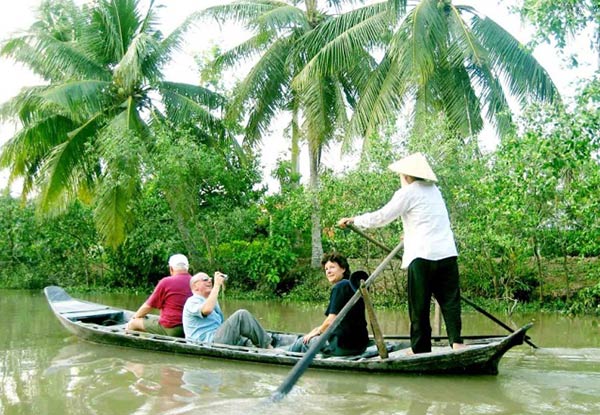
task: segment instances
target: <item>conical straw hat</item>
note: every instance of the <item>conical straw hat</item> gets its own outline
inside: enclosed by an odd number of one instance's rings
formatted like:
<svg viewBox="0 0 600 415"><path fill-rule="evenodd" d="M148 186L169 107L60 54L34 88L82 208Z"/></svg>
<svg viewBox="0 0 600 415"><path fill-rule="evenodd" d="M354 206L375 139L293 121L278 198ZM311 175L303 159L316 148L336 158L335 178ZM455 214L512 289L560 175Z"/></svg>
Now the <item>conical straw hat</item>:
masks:
<svg viewBox="0 0 600 415"><path fill-rule="evenodd" d="M422 153L415 153L393 163L389 167L389 169L397 173L415 177L437 182L438 180L426 159Z"/></svg>

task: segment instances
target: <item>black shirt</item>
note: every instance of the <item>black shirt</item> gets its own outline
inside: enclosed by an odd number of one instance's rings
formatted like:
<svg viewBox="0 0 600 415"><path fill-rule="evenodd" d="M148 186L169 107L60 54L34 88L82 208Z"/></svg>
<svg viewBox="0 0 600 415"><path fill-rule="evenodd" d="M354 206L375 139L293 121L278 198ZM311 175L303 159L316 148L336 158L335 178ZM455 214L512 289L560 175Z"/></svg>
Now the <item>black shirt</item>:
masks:
<svg viewBox="0 0 600 415"><path fill-rule="evenodd" d="M347 349L360 349L365 348L369 341L365 313L364 299L360 298L334 331L333 336L337 336L337 345L342 348ZM338 315L346 304L355 293L348 279L343 279L335 284L332 288L329 304L324 315L334 314Z"/></svg>

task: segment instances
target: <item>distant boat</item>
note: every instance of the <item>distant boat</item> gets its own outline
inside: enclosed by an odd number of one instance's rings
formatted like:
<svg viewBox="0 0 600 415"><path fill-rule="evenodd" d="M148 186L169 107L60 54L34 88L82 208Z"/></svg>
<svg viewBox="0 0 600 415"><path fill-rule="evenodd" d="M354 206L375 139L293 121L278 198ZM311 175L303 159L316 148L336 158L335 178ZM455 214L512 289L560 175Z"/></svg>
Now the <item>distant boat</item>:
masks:
<svg viewBox="0 0 600 415"><path fill-rule="evenodd" d="M44 289L45 295L52 310L63 326L69 331L82 339L97 343L136 348L162 352L193 355L214 358L282 365L294 365L303 357L302 353L289 352L278 346L271 349L198 342L167 336L125 330L126 323L133 315L132 311L72 298L61 287L49 286ZM371 346L361 355L342 357L335 357L318 354L311 363L311 368L364 372L439 374L497 374L500 360L509 349L523 343L527 331L533 324L528 324L505 337L493 336L465 336L466 348L454 351L448 346L434 346L432 352L414 355L407 355L408 342L395 337L384 339L388 352L388 358L380 359L376 346ZM280 344L290 343L298 337L297 333L270 332L276 334ZM159 318L150 314L147 318Z"/></svg>

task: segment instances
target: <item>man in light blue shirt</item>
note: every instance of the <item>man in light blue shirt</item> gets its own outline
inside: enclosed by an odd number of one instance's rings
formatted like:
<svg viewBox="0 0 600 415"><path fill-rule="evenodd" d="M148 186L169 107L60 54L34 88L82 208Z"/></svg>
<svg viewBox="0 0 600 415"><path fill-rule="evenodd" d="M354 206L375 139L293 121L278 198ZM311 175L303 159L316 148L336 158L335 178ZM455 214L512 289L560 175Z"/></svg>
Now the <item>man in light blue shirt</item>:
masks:
<svg viewBox="0 0 600 415"><path fill-rule="evenodd" d="M238 310L225 320L218 302L218 295L225 280L224 274L217 271L214 275L214 287L211 277L202 272L193 276L190 281L190 286L193 294L185 303L182 320L186 339L202 342L211 342L234 345L251 345L262 348L271 348L272 339L252 314L246 310L242 309Z"/></svg>

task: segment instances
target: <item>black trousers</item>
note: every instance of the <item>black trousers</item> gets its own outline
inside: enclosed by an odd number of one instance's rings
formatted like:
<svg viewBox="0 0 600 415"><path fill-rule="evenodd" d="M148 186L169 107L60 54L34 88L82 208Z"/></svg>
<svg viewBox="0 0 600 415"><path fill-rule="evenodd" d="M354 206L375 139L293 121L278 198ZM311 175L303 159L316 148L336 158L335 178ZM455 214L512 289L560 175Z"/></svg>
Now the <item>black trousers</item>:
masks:
<svg viewBox="0 0 600 415"><path fill-rule="evenodd" d="M411 345L413 353L425 353L431 351L431 337L430 310L431 296L433 295L439 304L445 323L450 345L454 343L462 343L461 332L461 305L457 257L450 257L440 260L434 261L418 258L412 261L408 268L408 287Z"/></svg>

